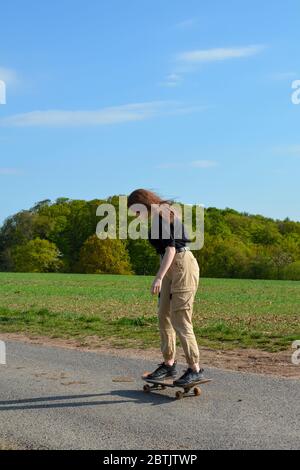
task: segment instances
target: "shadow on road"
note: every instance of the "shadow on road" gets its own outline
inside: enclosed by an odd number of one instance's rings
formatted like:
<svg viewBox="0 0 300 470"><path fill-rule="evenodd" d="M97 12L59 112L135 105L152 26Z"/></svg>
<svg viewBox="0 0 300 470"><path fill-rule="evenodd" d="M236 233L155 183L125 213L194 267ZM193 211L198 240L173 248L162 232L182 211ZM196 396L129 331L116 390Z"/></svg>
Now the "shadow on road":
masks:
<svg viewBox="0 0 300 470"><path fill-rule="evenodd" d="M63 395L39 397L23 399L0 401L0 411L27 410L38 409L65 408L107 405L112 405L126 403L149 403L155 406L174 401L174 398L167 395L163 395L152 393L146 394L142 391L130 390L114 390L107 393L101 393L73 395ZM101 397L110 397L113 399L93 400L87 401L86 399L98 398ZM127 398L125 399L117 400L115 397ZM76 400L80 400L85 399L82 401L73 401Z"/></svg>

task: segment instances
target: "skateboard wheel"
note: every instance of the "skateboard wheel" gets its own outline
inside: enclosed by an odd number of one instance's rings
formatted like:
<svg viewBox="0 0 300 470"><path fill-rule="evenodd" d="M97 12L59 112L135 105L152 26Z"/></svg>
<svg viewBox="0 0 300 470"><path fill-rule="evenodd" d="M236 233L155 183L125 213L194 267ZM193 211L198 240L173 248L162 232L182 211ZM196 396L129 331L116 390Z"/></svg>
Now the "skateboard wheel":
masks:
<svg viewBox="0 0 300 470"><path fill-rule="evenodd" d="M176 399L178 400L183 398L183 392L179 391L178 390L175 394Z"/></svg>
<svg viewBox="0 0 300 470"><path fill-rule="evenodd" d="M194 387L193 391L195 396L200 396L202 392L201 388L197 387Z"/></svg>
<svg viewBox="0 0 300 470"><path fill-rule="evenodd" d="M150 392L150 388L149 384L145 384L143 387L143 391L146 393L149 393Z"/></svg>

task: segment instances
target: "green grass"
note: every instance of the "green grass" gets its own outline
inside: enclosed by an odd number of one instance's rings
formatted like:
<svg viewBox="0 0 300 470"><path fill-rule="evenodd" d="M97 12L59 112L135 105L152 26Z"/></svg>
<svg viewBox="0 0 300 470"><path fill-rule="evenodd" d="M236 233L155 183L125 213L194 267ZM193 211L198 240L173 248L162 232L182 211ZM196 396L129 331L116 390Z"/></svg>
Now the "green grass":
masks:
<svg viewBox="0 0 300 470"><path fill-rule="evenodd" d="M35 336L42 335L60 338L75 338L82 344L88 344L90 336L100 345L104 343L119 347L159 347L159 338L156 311L157 299L149 294L152 278L139 276L55 274L0 273L0 332L19 332ZM194 318L194 326L199 344L205 346L230 349L239 347L246 348L252 347L270 351L277 351L289 348L293 340L300 339L300 282L291 281L238 280L232 279L202 279L195 301Z"/></svg>

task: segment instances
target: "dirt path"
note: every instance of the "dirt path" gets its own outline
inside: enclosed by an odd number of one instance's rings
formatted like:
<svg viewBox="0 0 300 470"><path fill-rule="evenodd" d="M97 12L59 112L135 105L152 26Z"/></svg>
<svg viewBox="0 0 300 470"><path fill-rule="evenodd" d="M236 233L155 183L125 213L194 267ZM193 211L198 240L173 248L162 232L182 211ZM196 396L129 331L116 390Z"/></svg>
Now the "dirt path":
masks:
<svg viewBox="0 0 300 470"><path fill-rule="evenodd" d="M265 374L270 375L288 378L300 378L300 366L293 365L291 361L292 350L276 353L271 353L253 349L217 350L206 348L200 348L201 359L203 367L214 367L224 369ZM5 341L5 339L48 346L53 346L84 351L93 351L116 356L117 357L129 357L134 358L138 357L145 360L161 361L161 356L158 350L152 348L144 350L138 349L118 349L110 347L109 344L104 344L99 348L99 338L86 338L86 347L75 340L52 339L47 337L38 337L26 336L22 334L0 333L0 338ZM178 361L184 363L184 357L182 349L178 347Z"/></svg>

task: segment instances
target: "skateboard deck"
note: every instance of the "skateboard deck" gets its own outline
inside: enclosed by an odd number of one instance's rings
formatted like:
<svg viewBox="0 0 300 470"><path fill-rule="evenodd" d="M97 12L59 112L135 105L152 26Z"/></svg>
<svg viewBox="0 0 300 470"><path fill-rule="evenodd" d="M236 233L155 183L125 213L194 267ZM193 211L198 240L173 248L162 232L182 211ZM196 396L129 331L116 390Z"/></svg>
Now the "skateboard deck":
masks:
<svg viewBox="0 0 300 470"><path fill-rule="evenodd" d="M204 378L200 380L184 386L180 385L174 385L173 381L176 380L172 378L161 380L150 379L147 377L150 373L146 373L142 375L142 379L147 382L143 387L143 391L148 394L152 390L163 390L167 388L167 387L172 388L176 388L183 389L183 391L180 390L176 391L175 396L176 399L180 399L185 397L194 395L195 396L200 396L202 392L201 388L198 386L212 381L212 379ZM193 393L191 393L191 389L193 389Z"/></svg>

